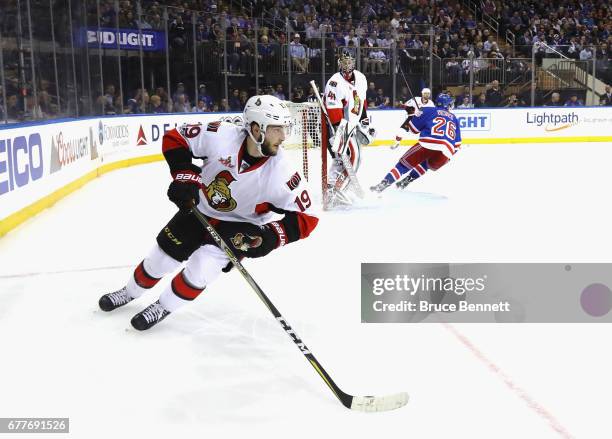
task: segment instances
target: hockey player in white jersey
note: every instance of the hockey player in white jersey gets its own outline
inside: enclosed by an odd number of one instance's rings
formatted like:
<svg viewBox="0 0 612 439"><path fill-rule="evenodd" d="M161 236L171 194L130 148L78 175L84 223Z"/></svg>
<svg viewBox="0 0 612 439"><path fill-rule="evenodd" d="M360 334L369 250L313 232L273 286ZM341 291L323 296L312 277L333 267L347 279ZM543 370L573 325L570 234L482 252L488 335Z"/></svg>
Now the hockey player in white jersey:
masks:
<svg viewBox="0 0 612 439"><path fill-rule="evenodd" d="M355 69L355 60L350 52L346 51L341 54L338 60L339 72L335 73L328 81L325 87L323 99L331 123L335 132L343 119L348 120L348 131L355 133L346 144L342 143L339 150L334 151L332 147L334 143L334 137L330 136L328 140L328 149L332 157L332 163L329 171L328 186L332 198L337 191L341 191L346 186L348 174L339 155L346 154L355 172L358 170L361 158L360 153L361 146L369 144L376 135L374 128L370 127L367 112L367 102L366 98L367 84L367 79L362 73Z"/></svg>
<svg viewBox="0 0 612 439"><path fill-rule="evenodd" d="M185 262L184 267L161 293L159 299L134 316L131 321L133 327L143 331L156 324L177 309L193 300L222 273L232 268L229 258L215 243L192 212L194 206L204 214L239 258L246 257L256 258L264 256L276 248L309 236L319 219L311 213L311 199L302 177L285 156L281 145L290 131L292 122L289 110L283 102L272 96L253 96L246 104L243 115L244 126L219 121L206 124L185 125L164 134L162 149L173 179L168 190L168 196L180 210L157 235L157 243L149 254L136 268L124 287L100 298L99 305L102 310L110 311L128 303L156 285L163 276L175 270ZM201 167L191 162L193 157L204 162Z"/></svg>
<svg viewBox="0 0 612 439"><path fill-rule="evenodd" d="M413 115L417 109L419 110L426 107L436 107L431 97L431 90L428 88L423 88L421 92L421 96L414 98L414 97L405 102L402 106L407 112L409 116ZM403 137L404 132L409 130L404 128L405 122L404 122L395 138L395 142L391 147L391 149L396 149L400 144Z"/></svg>

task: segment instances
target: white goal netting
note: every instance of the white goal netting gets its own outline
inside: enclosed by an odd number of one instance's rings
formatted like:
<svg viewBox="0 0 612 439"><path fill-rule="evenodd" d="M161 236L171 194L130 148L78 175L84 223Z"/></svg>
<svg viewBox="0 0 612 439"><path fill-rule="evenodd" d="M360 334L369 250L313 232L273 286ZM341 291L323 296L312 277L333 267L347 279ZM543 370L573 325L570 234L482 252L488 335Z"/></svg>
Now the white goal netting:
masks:
<svg viewBox="0 0 612 439"><path fill-rule="evenodd" d="M283 145L291 157L300 168L310 187L321 195L321 202L323 192L327 185L327 152L322 146L326 128L322 122L322 113L318 103L298 103L286 102L293 117L293 124L290 137L286 139Z"/></svg>

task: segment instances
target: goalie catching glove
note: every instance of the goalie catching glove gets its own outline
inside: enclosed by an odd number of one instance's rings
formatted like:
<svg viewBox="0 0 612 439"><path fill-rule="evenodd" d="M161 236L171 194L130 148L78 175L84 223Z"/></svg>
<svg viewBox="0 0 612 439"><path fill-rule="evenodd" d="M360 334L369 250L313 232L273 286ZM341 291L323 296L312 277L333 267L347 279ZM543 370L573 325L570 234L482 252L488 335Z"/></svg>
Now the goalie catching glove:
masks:
<svg viewBox="0 0 612 439"><path fill-rule="evenodd" d="M179 209L183 210L187 210L199 203L199 192L202 187L201 170L198 166L191 164L186 166L186 168L172 173L173 179L168 189L167 195L172 202L176 204Z"/></svg>
<svg viewBox="0 0 612 439"><path fill-rule="evenodd" d="M281 220L272 222L259 226L244 222L223 222L217 226L217 230L226 242L235 252L238 257L258 258L265 256L275 249L308 236L318 223L318 218L300 212L282 211L286 216ZM269 205L268 210L280 211Z"/></svg>
<svg viewBox="0 0 612 439"><path fill-rule="evenodd" d="M334 136L330 136L331 151L337 154L345 154L349 140L351 137L361 146L365 146L371 143L376 136L376 128L369 126L369 119L363 119L356 125L351 124L353 128L349 127L349 122L343 119L339 125Z"/></svg>
<svg viewBox="0 0 612 439"><path fill-rule="evenodd" d="M362 119L356 128L355 132L356 140L361 146L365 146L370 144L376 136L376 129L370 126L368 119Z"/></svg>

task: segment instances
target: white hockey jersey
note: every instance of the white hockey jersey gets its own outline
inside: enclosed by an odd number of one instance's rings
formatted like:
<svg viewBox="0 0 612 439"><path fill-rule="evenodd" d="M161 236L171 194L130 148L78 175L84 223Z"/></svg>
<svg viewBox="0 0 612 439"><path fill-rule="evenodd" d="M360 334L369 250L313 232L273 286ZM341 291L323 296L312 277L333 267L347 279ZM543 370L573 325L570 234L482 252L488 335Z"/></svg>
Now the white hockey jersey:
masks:
<svg viewBox="0 0 612 439"><path fill-rule="evenodd" d="M298 170L292 164L281 146L276 156L261 158L251 166L243 160L246 150L246 139L248 135L244 128L225 122L218 121L206 124L184 125L177 130L194 156L204 161L201 172L203 188L200 194L199 210L209 217L227 221L240 221L260 225L279 220L283 216L273 212L259 213L264 205L268 203L285 210L307 213L313 215L311 207L312 203L305 181Z"/></svg>
<svg viewBox="0 0 612 439"><path fill-rule="evenodd" d="M405 102L404 107L412 107L416 108L417 107L416 103L417 103L419 108L431 107L435 107L435 104L431 98L426 101L428 102L424 102L423 98L421 96L417 96L419 97L413 98ZM415 101L416 98L416 102Z"/></svg>
<svg viewBox="0 0 612 439"><path fill-rule="evenodd" d="M354 69L354 83L346 80L340 72L335 73L327 82L324 93L324 102L332 123L336 123L341 119L347 119L349 123L356 124L360 121L364 105L367 105L366 97L367 85L367 78L360 72Z"/></svg>

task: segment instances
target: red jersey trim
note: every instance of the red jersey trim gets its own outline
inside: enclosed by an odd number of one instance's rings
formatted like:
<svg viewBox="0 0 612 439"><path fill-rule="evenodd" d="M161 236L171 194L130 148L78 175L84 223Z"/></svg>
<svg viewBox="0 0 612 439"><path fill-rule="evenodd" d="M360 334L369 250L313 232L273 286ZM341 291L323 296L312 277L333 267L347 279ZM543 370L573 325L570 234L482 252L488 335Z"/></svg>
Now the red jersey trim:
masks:
<svg viewBox="0 0 612 439"><path fill-rule="evenodd" d="M186 140L180 135L176 129L173 129L164 134L162 141L162 152L166 152L170 150L182 148L189 150L189 146Z"/></svg>
<svg viewBox="0 0 612 439"><path fill-rule="evenodd" d="M271 157L263 157L258 160L255 164L250 166L243 171L241 167L243 157L246 151L247 138L245 138L239 150L237 164L236 163L238 175L240 174L253 171L257 169L263 165Z"/></svg>

